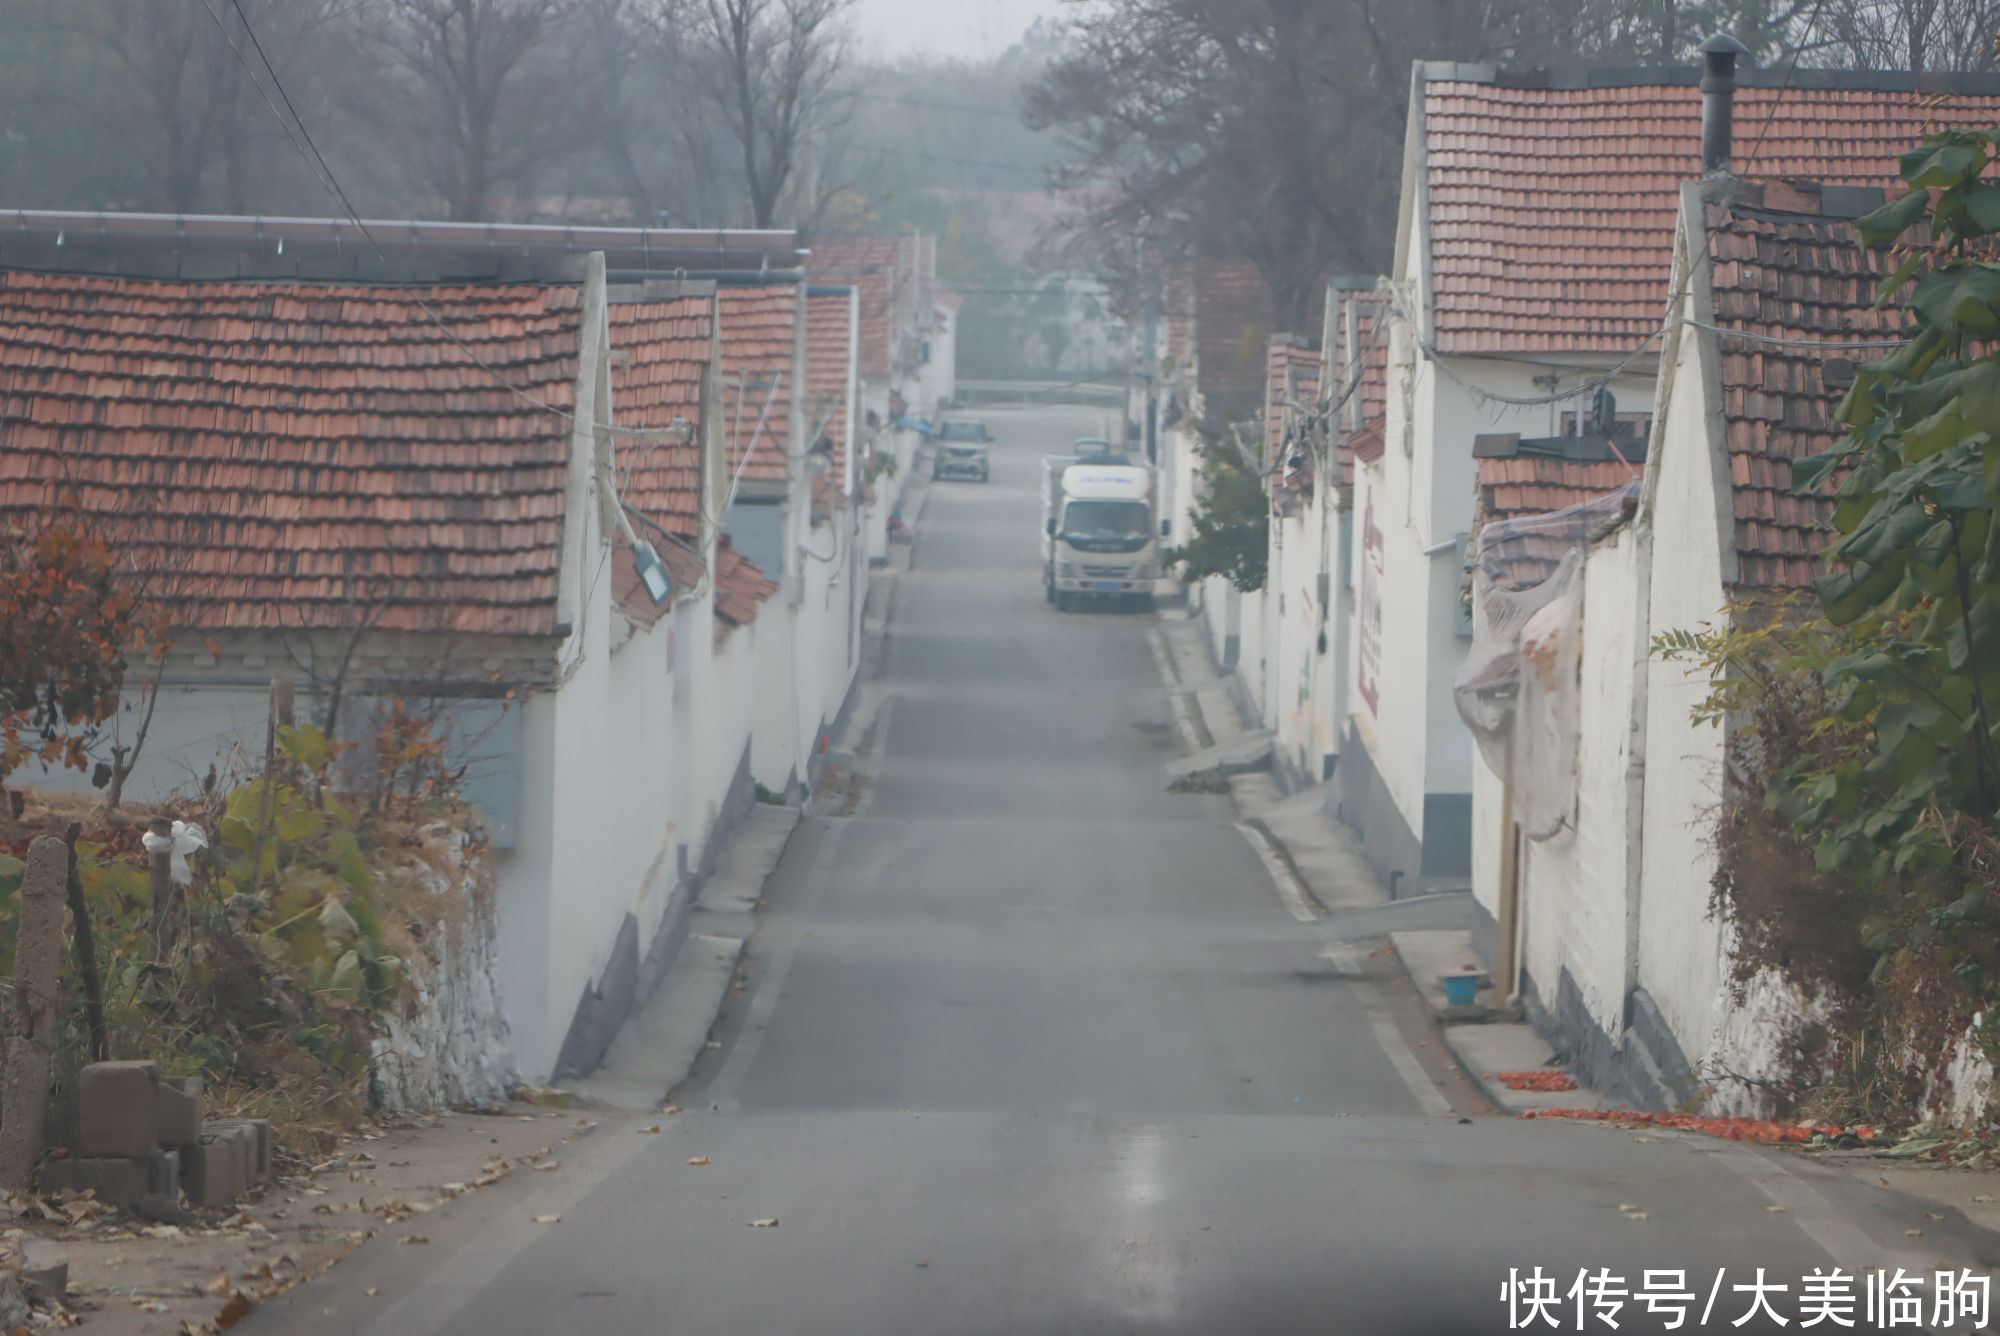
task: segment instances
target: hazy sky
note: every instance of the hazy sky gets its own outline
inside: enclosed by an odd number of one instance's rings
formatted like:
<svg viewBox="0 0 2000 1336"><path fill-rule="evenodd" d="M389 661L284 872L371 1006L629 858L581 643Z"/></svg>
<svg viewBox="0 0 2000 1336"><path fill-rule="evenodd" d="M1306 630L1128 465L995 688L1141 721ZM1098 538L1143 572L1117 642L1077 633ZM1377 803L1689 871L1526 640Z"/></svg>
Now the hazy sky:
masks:
<svg viewBox="0 0 2000 1336"><path fill-rule="evenodd" d="M1062 7L1057 0L856 0L855 13L860 35L869 55L894 56L920 51L947 56L974 58L995 55L1018 37L1036 17L1058 14Z"/></svg>

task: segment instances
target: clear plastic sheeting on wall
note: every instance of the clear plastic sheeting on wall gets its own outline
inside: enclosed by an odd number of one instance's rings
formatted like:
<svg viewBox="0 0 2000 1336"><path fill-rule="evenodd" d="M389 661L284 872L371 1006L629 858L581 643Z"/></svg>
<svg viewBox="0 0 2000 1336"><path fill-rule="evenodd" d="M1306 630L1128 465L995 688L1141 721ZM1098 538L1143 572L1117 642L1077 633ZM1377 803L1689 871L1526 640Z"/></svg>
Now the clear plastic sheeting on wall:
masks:
<svg viewBox="0 0 2000 1336"><path fill-rule="evenodd" d="M1547 839L1569 823L1576 807L1580 656L1584 594L1583 563L1590 542L1623 521L1636 494L1637 484L1559 510L1489 522L1479 529L1472 565L1473 643L1454 682L1455 701L1487 764L1513 790L1513 813L1528 839Z"/></svg>

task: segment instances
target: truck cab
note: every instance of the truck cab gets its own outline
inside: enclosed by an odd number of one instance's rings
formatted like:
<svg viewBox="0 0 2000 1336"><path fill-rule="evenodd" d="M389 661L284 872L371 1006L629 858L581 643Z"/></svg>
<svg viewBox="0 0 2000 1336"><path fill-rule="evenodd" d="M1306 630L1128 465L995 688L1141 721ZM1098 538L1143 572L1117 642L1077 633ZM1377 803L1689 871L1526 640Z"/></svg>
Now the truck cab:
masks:
<svg viewBox="0 0 2000 1336"><path fill-rule="evenodd" d="M1065 612L1087 599L1151 599L1154 578L1159 574L1158 525L1154 471L1145 467L1078 460L1073 456L1052 456L1045 462L1044 521L1045 590L1048 600Z"/></svg>

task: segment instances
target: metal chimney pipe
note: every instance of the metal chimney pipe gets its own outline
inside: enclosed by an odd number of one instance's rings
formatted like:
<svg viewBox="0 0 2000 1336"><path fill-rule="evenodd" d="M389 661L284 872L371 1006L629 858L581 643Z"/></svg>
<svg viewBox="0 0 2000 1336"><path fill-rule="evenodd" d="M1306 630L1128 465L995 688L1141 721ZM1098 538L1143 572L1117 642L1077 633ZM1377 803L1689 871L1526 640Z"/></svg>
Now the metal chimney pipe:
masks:
<svg viewBox="0 0 2000 1336"><path fill-rule="evenodd" d="M1716 34L1700 45L1704 63L1704 75L1700 83L1703 100L1702 131L1702 166L1704 175L1730 173L1733 165L1733 95L1736 87L1735 72L1737 57L1749 54L1748 48L1727 34Z"/></svg>

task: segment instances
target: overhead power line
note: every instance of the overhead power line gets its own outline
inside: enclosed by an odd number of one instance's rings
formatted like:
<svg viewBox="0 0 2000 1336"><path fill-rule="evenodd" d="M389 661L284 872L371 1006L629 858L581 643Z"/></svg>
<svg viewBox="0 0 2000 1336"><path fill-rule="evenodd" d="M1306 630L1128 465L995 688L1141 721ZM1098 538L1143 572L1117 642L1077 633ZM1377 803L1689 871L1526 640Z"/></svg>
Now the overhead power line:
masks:
<svg viewBox="0 0 2000 1336"><path fill-rule="evenodd" d="M391 264L388 255L352 203L333 170L318 149L255 32L240 0L230 1L276 92L292 115L288 123L211 0L202 0L205 9L294 149L385 265ZM482 358L415 290L406 290L408 298L476 367L498 385L534 409L575 426L580 424L626 436L651 438L685 434L687 427L641 428L594 422L585 423L576 415L547 403L511 382L505 374Z"/></svg>

